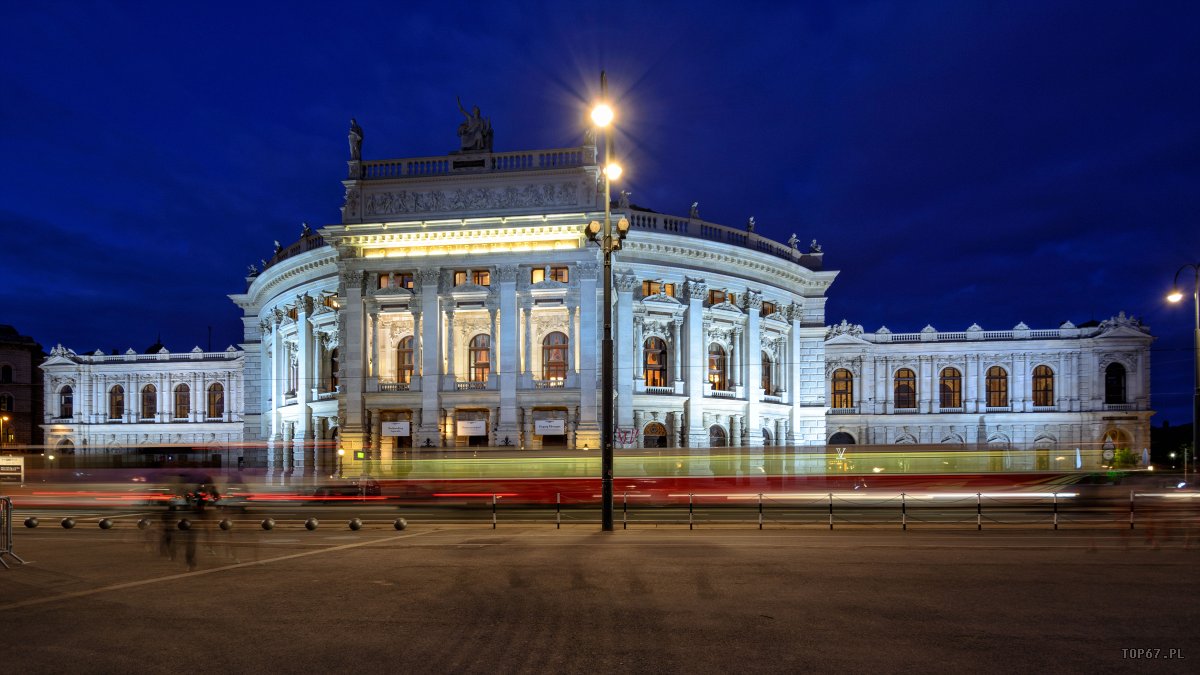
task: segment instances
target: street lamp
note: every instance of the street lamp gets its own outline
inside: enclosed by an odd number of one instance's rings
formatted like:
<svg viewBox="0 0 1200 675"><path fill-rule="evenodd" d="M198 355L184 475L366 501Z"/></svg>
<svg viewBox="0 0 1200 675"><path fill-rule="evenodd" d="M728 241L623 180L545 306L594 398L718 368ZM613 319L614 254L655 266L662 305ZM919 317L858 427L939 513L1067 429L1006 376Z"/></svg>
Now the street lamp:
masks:
<svg viewBox="0 0 1200 675"><path fill-rule="evenodd" d="M5 444L6 446L7 438L4 429L4 424L10 420L10 416L5 415L0 417L0 448L1 450Z"/></svg>
<svg viewBox="0 0 1200 675"><path fill-rule="evenodd" d="M607 86L606 73L601 71L601 102L592 109L591 117L598 130L603 131L605 140L604 195L604 223L590 222L585 231L589 239L599 244L603 254L603 307L602 372L601 446L602 452L602 531L613 531L613 488L614 434L613 395L615 390L614 381L614 348L612 336L612 252L621 248L621 241L629 229L629 222L624 217L619 221L615 234L612 228L610 190L611 183L621 176L621 167L613 161L613 133L609 128L615 115L607 100Z"/></svg>
<svg viewBox="0 0 1200 675"><path fill-rule="evenodd" d="M1192 269L1194 276L1193 297L1194 307L1194 382L1192 428L1192 449L1193 471L1200 471L1200 467L1195 464L1200 446L1200 393L1200 263L1184 264L1176 273L1172 287L1172 292L1167 296L1167 300L1173 303L1179 303L1183 298L1183 292L1180 291L1179 280L1180 273L1187 269ZM1184 465L1186 474L1187 457L1185 452Z"/></svg>

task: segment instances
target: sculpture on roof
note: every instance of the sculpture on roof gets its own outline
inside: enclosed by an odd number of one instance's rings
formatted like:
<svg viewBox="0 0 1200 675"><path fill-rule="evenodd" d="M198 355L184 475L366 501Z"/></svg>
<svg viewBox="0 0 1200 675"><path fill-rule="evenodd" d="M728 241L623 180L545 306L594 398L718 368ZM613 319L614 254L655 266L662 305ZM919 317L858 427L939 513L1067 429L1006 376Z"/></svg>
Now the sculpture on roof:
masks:
<svg viewBox="0 0 1200 675"><path fill-rule="evenodd" d="M689 213L689 218L695 219L699 219L699 202L693 202L690 208Z"/></svg>
<svg viewBox="0 0 1200 675"><path fill-rule="evenodd" d="M822 247L814 237L810 245L810 253L822 253Z"/></svg>
<svg viewBox="0 0 1200 675"><path fill-rule="evenodd" d="M353 117L350 122L350 128L348 136L351 160L356 161L361 160L361 150L363 138L363 131Z"/></svg>
<svg viewBox="0 0 1200 675"><path fill-rule="evenodd" d="M755 230L755 226L756 224L755 219L752 215L747 222L746 228L748 233L753 233Z"/></svg>
<svg viewBox="0 0 1200 675"><path fill-rule="evenodd" d="M630 207L630 202L629 197L631 196L631 192L622 189L619 193L619 208L623 210L628 210Z"/></svg>
<svg viewBox="0 0 1200 675"><path fill-rule="evenodd" d="M798 244L799 240L795 233L792 234L787 241L787 243L791 248L794 254L798 254Z"/></svg>
<svg viewBox="0 0 1200 675"><path fill-rule="evenodd" d="M470 114L464 109L460 98L456 98L459 110L465 119L458 127L458 134L460 138L462 152L492 152L493 133L489 118L482 117L478 106L473 106Z"/></svg>

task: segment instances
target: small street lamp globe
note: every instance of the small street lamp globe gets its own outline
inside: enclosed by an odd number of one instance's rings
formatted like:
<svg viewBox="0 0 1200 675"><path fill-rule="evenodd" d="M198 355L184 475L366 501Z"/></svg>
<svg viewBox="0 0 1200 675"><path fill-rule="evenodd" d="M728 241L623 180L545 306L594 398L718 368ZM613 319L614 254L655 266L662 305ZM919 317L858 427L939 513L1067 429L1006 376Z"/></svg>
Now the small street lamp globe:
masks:
<svg viewBox="0 0 1200 675"><path fill-rule="evenodd" d="M600 103L591 111L591 117L595 125L599 127L607 127L612 121L614 117L614 113L611 107L604 103Z"/></svg>
<svg viewBox="0 0 1200 675"><path fill-rule="evenodd" d="M1176 303L1180 302L1183 298L1183 294L1179 290L1175 289L1166 298L1169 302Z"/></svg>
<svg viewBox="0 0 1200 675"><path fill-rule="evenodd" d="M605 173L609 181L615 181L619 179L622 173L622 169L619 164L613 163L608 163L605 168Z"/></svg>
<svg viewBox="0 0 1200 675"><path fill-rule="evenodd" d="M339 457L344 456L345 452L346 451L342 448L337 449L337 454Z"/></svg>

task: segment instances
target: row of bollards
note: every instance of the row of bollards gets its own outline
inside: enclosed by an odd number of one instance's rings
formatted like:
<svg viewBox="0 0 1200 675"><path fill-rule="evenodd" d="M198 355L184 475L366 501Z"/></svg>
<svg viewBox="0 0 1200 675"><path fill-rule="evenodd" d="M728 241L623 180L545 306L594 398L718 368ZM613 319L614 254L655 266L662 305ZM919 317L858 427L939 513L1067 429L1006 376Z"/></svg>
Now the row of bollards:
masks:
<svg viewBox="0 0 1200 675"><path fill-rule="evenodd" d="M316 518L311 517L304 521L304 526L308 531L316 530L320 523ZM268 517L261 521L260 525L263 530L273 530L277 522L272 518ZM185 531L192 529L192 521L185 518L176 522L177 529ZM348 523L349 530L358 531L363 527L363 521L358 518L352 518ZM100 529L108 530L114 528L114 522L107 518L102 518L97 522ZM60 521L61 528L71 529L76 526L75 518L67 517ZM31 529L39 526L40 522L37 517L27 517L24 522L24 526ZM407 529L407 521L403 518L396 518L392 524L397 531ZM217 524L221 530L228 531L232 529L234 523L228 519L223 519ZM137 527L142 530L146 529L152 525L152 521L146 517L137 521Z"/></svg>

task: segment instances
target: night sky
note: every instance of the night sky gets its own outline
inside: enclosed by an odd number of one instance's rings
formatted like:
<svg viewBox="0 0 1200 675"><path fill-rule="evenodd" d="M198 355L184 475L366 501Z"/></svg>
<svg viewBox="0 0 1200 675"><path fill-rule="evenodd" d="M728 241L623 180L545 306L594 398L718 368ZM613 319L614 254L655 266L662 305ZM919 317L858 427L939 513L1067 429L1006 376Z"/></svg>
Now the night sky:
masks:
<svg viewBox="0 0 1200 675"><path fill-rule="evenodd" d="M1035 329L1108 318L1122 310L1142 318L1158 337L1153 350L1155 424L1190 421L1192 308L1163 302L1177 267L1200 258L1200 2L953 2L693 3L451 3L414 10L410 3L56 2L6 3L0 19L0 317L49 349L59 342L78 351L144 349L159 337L173 352L211 345L218 350L241 339L240 315L225 294L243 292L247 267L298 237L302 221L320 227L338 221L351 116L363 126L365 159L441 155L458 148L456 95L492 119L496 151L577 146L602 67L616 96L625 187L638 205L683 216L696 200L704 219L736 226L755 216L759 232L783 241L791 234L823 244L827 269L841 271L830 292L827 319L910 333L930 324L940 330L1009 329L1022 320Z"/></svg>

